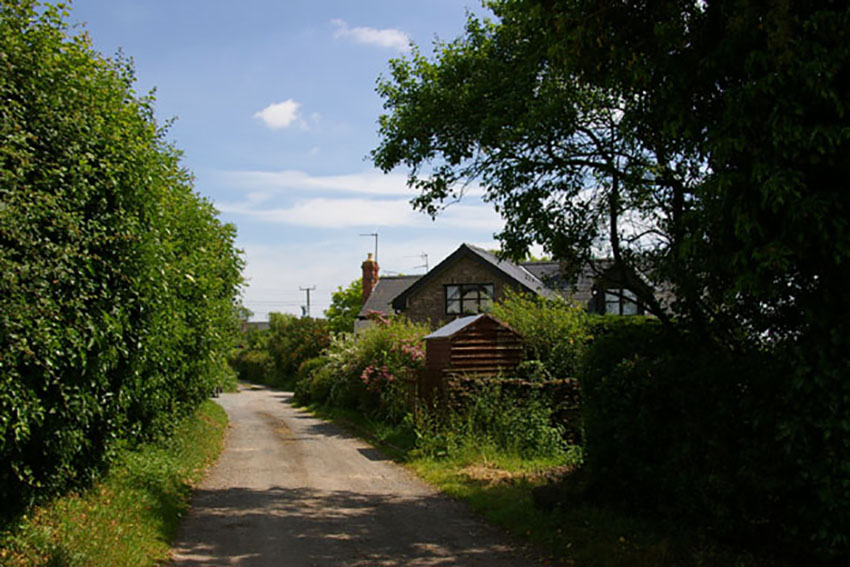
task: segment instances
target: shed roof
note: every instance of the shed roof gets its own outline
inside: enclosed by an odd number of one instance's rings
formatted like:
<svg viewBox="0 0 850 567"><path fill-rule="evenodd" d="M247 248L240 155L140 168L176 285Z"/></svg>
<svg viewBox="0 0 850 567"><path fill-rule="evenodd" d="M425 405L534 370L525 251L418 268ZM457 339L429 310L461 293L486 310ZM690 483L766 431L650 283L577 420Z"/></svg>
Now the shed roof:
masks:
<svg viewBox="0 0 850 567"><path fill-rule="evenodd" d="M449 338L457 334L461 331L475 324L484 319L486 319L511 332L517 334L515 330L505 323L486 313L466 316L454 320L441 327L435 331L424 337L424 340L443 338Z"/></svg>
<svg viewBox="0 0 850 567"><path fill-rule="evenodd" d="M424 337L425 340L450 337L472 323L485 316L484 314L477 314L463 317L456 319Z"/></svg>

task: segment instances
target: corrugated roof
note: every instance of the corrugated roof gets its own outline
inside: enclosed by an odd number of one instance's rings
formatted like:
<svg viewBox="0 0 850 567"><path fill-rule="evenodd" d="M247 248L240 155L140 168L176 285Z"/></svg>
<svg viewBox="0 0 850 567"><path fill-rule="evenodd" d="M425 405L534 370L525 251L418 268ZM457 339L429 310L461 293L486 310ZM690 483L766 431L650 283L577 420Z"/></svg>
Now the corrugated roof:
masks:
<svg viewBox="0 0 850 567"><path fill-rule="evenodd" d="M358 318L365 318L368 311L374 311L384 313L385 315L393 313L391 303L393 299L404 291L423 276L419 275L411 275L409 276L388 276L380 277L374 289L358 314Z"/></svg>

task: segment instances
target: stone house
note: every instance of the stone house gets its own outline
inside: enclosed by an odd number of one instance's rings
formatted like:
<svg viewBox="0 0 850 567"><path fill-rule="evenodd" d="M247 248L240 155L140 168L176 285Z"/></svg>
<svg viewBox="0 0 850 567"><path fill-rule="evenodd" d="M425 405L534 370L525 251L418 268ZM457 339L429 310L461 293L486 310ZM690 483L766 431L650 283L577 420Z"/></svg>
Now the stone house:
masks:
<svg viewBox="0 0 850 567"><path fill-rule="evenodd" d="M488 312L493 303L502 299L508 288L549 298L561 296L578 304L586 305L590 312L630 315L644 314L644 308L638 301L634 290L647 284L637 276L622 278L610 260L599 260L581 270L574 282L565 278L562 263L554 261L541 261L518 263L500 259L489 251L464 243L454 252L424 275L380 277L378 264L371 255L362 263L363 279L363 305L355 323L355 329L369 326L369 313L393 314L402 313L412 321L428 322L434 329L460 317Z"/></svg>

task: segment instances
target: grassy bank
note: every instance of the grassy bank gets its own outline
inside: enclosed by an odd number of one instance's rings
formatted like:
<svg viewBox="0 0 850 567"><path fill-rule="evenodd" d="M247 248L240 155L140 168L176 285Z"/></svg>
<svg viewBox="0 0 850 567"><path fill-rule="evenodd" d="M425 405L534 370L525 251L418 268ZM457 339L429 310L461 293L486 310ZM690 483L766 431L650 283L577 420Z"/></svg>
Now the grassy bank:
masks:
<svg viewBox="0 0 850 567"><path fill-rule="evenodd" d="M225 412L215 403L206 400L193 418L185 420L169 440L122 454L104 479L83 493L66 495L33 510L15 526L0 534L0 565L11 567L47 566L66 567L101 565L134 567L157 564L166 558L181 517L187 508L192 486L201 478L208 465L213 462L221 451L227 420Z"/></svg>

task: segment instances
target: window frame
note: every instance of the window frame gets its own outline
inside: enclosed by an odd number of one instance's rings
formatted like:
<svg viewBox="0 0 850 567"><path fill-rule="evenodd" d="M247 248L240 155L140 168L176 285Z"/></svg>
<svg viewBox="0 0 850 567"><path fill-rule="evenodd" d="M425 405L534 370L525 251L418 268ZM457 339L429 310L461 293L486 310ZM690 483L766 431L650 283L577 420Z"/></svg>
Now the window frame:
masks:
<svg viewBox="0 0 850 567"><path fill-rule="evenodd" d="M494 283L468 283L460 284L456 283L444 284L444 311L445 315L459 317L489 312L490 309L495 301L495 288ZM457 311L449 311L450 302L457 304ZM476 297L472 298L467 298L464 296L473 291L477 291ZM457 292L454 296L450 297L450 288L457 288ZM465 310L468 304L475 305L474 310Z"/></svg>
<svg viewBox="0 0 850 567"><path fill-rule="evenodd" d="M624 287L615 287L611 286L600 290L599 313L624 316L642 315L644 311L636 293L631 289ZM633 309L626 313L625 305L634 305ZM609 310L609 306L616 306L616 311ZM613 296L613 300L608 298Z"/></svg>

